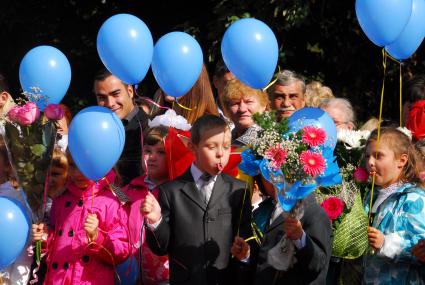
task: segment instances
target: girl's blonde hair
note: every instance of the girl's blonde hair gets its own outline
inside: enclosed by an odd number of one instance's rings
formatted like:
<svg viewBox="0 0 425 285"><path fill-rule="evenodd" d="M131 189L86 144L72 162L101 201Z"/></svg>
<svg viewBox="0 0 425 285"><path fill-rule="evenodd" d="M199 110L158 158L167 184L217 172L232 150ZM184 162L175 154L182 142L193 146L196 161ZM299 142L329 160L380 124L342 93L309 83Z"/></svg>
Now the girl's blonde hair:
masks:
<svg viewBox="0 0 425 285"><path fill-rule="evenodd" d="M400 158L402 154L406 154L408 158L407 162L401 172L399 179L399 181L406 182L413 182L423 186L419 178L419 170L417 166L417 156L413 145L410 139L407 135L395 128L389 127L383 127L380 131L380 144L384 143L388 145L389 149L393 150L394 154L396 158ZM377 142L378 136L378 131L376 128L370 135L368 139L366 144L366 148L373 141Z"/></svg>

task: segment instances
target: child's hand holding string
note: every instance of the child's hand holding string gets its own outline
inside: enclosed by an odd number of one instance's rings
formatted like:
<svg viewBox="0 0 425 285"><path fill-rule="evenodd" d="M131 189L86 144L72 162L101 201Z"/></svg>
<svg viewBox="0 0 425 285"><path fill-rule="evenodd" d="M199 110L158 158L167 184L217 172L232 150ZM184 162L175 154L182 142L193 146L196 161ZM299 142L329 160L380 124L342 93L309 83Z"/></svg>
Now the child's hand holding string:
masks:
<svg viewBox="0 0 425 285"><path fill-rule="evenodd" d="M88 214L87 218L84 224L84 229L86 232L89 242L95 241L98 235L98 231L99 221L96 215L97 214Z"/></svg>
<svg viewBox="0 0 425 285"><path fill-rule="evenodd" d="M158 222L161 218L161 208L158 202L151 192L149 192L142 204L140 209L141 213L145 216L148 221L149 224L154 224Z"/></svg>
<svg viewBox="0 0 425 285"><path fill-rule="evenodd" d="M46 225L42 223L38 224L32 224L32 232L33 240L36 241L46 240L47 230Z"/></svg>
<svg viewBox="0 0 425 285"><path fill-rule="evenodd" d="M377 229L372 227L369 227L368 230L368 238L370 246L375 250L377 250L381 249L384 243L385 238L384 234Z"/></svg>
<svg viewBox="0 0 425 285"><path fill-rule="evenodd" d="M250 247L248 243L242 238L238 236L236 236L233 244L231 248L231 252L234 257L241 261L249 257L250 253Z"/></svg>

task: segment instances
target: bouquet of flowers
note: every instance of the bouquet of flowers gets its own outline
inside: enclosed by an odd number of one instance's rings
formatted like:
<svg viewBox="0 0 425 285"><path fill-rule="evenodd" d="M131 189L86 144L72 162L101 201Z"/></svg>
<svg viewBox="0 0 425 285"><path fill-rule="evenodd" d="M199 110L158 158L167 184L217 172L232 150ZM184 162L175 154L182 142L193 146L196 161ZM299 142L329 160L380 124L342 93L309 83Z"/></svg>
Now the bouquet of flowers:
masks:
<svg viewBox="0 0 425 285"><path fill-rule="evenodd" d="M305 126L297 131L293 131L288 128L287 121L276 122L275 113L258 114L254 115L254 120L262 130L258 133L258 137L250 144L249 148L242 152L242 162L238 167L249 175L254 176L261 173L263 177L274 185L278 192L278 200L284 211L289 212L295 210L294 206L299 205L299 202L315 190L319 185L323 183L331 185L339 181L339 169L333 158L332 150L325 147L326 133L323 129L312 126Z"/></svg>
<svg viewBox="0 0 425 285"><path fill-rule="evenodd" d="M367 235L368 218L363 208L362 200L369 185L368 180L369 176L366 170L360 166L365 145L366 140L370 133L369 131L360 131L340 130L337 135L338 141L335 150L338 163L341 167L342 183L333 186L321 187L316 191L318 201L326 212L331 220L334 234L333 245L333 256L348 259L352 259L360 257L366 249L368 244Z"/></svg>
<svg viewBox="0 0 425 285"><path fill-rule="evenodd" d="M17 105L10 110L7 115L5 125L5 140L11 163L19 183L26 195L30 206L35 216L40 220L42 219L42 206L46 193L45 189L47 181L47 176L55 143L56 133L56 129L53 121L61 119L64 114L59 105L53 104L48 105L44 111L44 116L40 116L40 110L34 102L24 102L23 106Z"/></svg>

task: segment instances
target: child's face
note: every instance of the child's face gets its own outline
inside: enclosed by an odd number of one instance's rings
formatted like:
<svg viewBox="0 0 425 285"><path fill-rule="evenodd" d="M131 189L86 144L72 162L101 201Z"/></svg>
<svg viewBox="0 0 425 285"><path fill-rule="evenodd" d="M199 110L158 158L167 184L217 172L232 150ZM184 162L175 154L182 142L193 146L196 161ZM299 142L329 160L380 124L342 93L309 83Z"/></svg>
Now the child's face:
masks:
<svg viewBox="0 0 425 285"><path fill-rule="evenodd" d="M405 154L401 155L400 158L395 157L394 151L389 148L388 143L384 142L386 141L382 139L379 145L379 149L377 149L377 141L371 141L368 145L366 151L366 165L367 169L371 175L375 175L375 184L384 188L389 186L399 180L403 168L407 162L407 155Z"/></svg>
<svg viewBox="0 0 425 285"><path fill-rule="evenodd" d="M199 169L212 175L216 175L221 172L228 162L230 154L231 146L231 133L227 127L224 132L222 128L215 128L203 132L200 142L196 145L191 143L190 144L191 149L195 157L195 163Z"/></svg>
<svg viewBox="0 0 425 285"><path fill-rule="evenodd" d="M143 150L143 157L144 161L143 168L147 174L150 180L156 180L161 179L168 178L166 156L163 142L159 142L154 145L144 145Z"/></svg>
<svg viewBox="0 0 425 285"><path fill-rule="evenodd" d="M90 180L85 177L80 171L72 159L69 159L68 179L75 184L75 186L79 188L84 189L88 187L90 183Z"/></svg>

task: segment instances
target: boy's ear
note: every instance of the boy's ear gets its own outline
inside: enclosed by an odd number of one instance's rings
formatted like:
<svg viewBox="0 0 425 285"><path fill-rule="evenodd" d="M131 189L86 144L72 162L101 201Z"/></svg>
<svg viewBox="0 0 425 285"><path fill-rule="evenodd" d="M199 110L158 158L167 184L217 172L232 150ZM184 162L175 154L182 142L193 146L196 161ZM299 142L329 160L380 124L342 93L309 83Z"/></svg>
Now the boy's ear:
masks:
<svg viewBox="0 0 425 285"><path fill-rule="evenodd" d="M177 136L188 149L189 147L189 143L191 143L190 138L189 138L186 136L179 134L177 134Z"/></svg>
<svg viewBox="0 0 425 285"><path fill-rule="evenodd" d="M406 164L408 160L408 155L406 154L402 154L399 159L399 164L398 162L399 168L403 168Z"/></svg>
<svg viewBox="0 0 425 285"><path fill-rule="evenodd" d="M0 93L0 108L2 108L6 103L8 101L9 95L7 92L4 91Z"/></svg>

